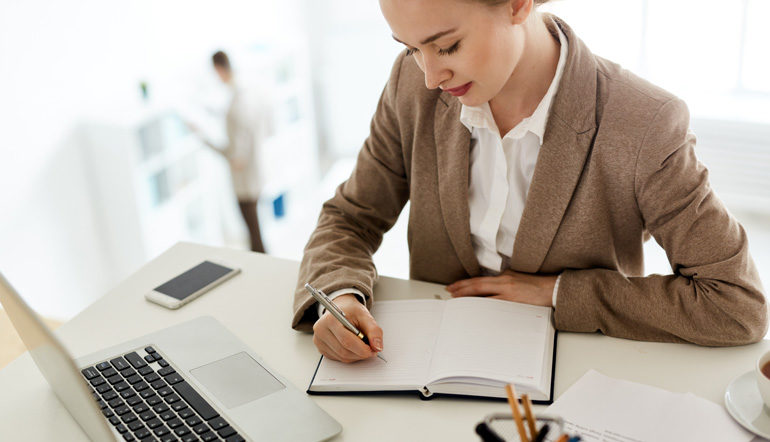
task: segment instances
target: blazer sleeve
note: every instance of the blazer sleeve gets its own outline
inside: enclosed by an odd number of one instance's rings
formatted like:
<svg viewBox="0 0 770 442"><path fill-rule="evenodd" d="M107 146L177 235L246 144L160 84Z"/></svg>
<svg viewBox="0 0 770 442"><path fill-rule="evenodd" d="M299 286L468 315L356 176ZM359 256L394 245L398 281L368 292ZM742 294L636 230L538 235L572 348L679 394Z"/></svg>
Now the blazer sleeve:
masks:
<svg viewBox="0 0 770 442"><path fill-rule="evenodd" d="M372 291L377 275L372 256L381 244L383 235L395 223L409 196L409 188L396 108L399 77L404 55L403 52L397 59L380 99L370 127L370 133L359 153L356 165L350 177L338 187L334 197L324 203L316 227L305 248L294 296L292 328L310 332L318 316L316 308L310 308L316 301L305 291L304 284L308 282L327 293L346 288L356 288L364 294L367 307L372 308Z"/></svg>
<svg viewBox="0 0 770 442"><path fill-rule="evenodd" d="M709 186L707 169L697 160L694 150L695 136L689 130L689 114L685 104L676 98L661 106L651 124L641 146L635 172L635 191L638 207L647 229L666 252L673 271L671 275L652 275L645 277L627 277L617 271L605 269L567 270L562 274L555 312L556 327L561 330L585 332L600 331L611 336L643 340L677 342L686 341L702 345L719 346L747 344L761 340L767 331L767 307L758 273L749 251L747 236L743 228L731 215Z"/></svg>

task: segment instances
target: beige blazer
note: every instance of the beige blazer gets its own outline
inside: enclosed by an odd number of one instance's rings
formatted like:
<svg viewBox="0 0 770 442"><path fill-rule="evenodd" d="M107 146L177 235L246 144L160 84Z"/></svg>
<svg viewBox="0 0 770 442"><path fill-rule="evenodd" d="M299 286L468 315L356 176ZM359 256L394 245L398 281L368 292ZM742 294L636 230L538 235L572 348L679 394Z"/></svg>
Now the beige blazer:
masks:
<svg viewBox="0 0 770 442"><path fill-rule="evenodd" d="M564 74L553 104L512 253L510 268L518 272L561 275L554 315L555 327L563 331L594 332L631 339L676 342L687 341L705 345L736 345L759 341L767 331L767 310L758 273L749 253L746 233L710 188L707 169L695 158L695 135L688 131L689 117L686 105L676 97L591 52L563 21L554 18L569 40L569 51ZM481 274L471 243L468 200L470 133L459 120L461 105L451 94L425 88L423 75L413 59L402 53L396 61L351 177L338 188L335 196L324 204L318 224L305 249L295 294L292 328L309 331L317 317L314 301L301 287L308 281L326 292L353 286L365 294L369 308L373 302L372 287L378 277L371 258L386 231L394 224L407 200L411 201L408 225L411 278L445 284ZM643 244L651 235L666 251L674 274L643 276Z"/></svg>

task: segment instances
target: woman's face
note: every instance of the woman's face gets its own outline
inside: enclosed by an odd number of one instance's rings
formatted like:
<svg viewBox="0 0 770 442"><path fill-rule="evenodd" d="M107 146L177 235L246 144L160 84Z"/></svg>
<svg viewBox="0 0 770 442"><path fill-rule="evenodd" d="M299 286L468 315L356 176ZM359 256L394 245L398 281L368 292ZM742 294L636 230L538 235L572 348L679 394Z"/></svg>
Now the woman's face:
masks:
<svg viewBox="0 0 770 442"><path fill-rule="evenodd" d="M380 6L395 39L406 46L425 75L425 84L429 89L440 88L458 97L461 103L470 106L477 106L489 101L501 91L511 77L522 55L525 37L522 24L529 12L529 8L518 8L518 13L513 12L515 4L528 2L517 0L498 6L490 7L477 2L462 0L380 0Z"/></svg>

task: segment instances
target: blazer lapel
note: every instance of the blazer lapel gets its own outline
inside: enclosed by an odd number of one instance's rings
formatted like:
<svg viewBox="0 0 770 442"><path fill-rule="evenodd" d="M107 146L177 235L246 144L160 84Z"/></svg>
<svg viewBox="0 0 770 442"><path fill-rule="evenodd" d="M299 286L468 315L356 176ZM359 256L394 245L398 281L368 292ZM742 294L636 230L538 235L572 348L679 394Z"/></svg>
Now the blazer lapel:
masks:
<svg viewBox="0 0 770 442"><path fill-rule="evenodd" d="M513 270L531 273L537 272L541 267L562 220L581 175L592 146L593 137L596 131L595 122L596 100L596 67L594 57L566 24L553 17L568 39L569 52L561 82L553 103L525 206L515 240L513 253L510 265Z"/></svg>
<svg viewBox="0 0 770 442"><path fill-rule="evenodd" d="M439 196L441 211L448 234L457 255L467 273L472 276L477 276L481 271L471 242L469 209L468 202L470 133L460 121L461 105L459 101L442 92L437 101L434 117L434 137L437 161Z"/></svg>

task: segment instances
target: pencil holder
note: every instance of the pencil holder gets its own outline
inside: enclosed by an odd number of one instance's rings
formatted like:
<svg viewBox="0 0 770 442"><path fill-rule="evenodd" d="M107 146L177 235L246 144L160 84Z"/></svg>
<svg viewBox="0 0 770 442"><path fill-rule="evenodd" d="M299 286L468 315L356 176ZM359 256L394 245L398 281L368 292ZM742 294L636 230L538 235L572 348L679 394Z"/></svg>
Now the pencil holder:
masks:
<svg viewBox="0 0 770 442"><path fill-rule="evenodd" d="M521 441L515 422L510 414L502 413L496 413L485 416L483 421L476 425L476 432L484 442L508 442ZM548 432L542 440L547 441L556 440L563 432L563 418L556 416L548 416L542 415L535 418L535 426L538 431L546 424L549 426ZM522 419L527 426L527 420L524 415Z"/></svg>

